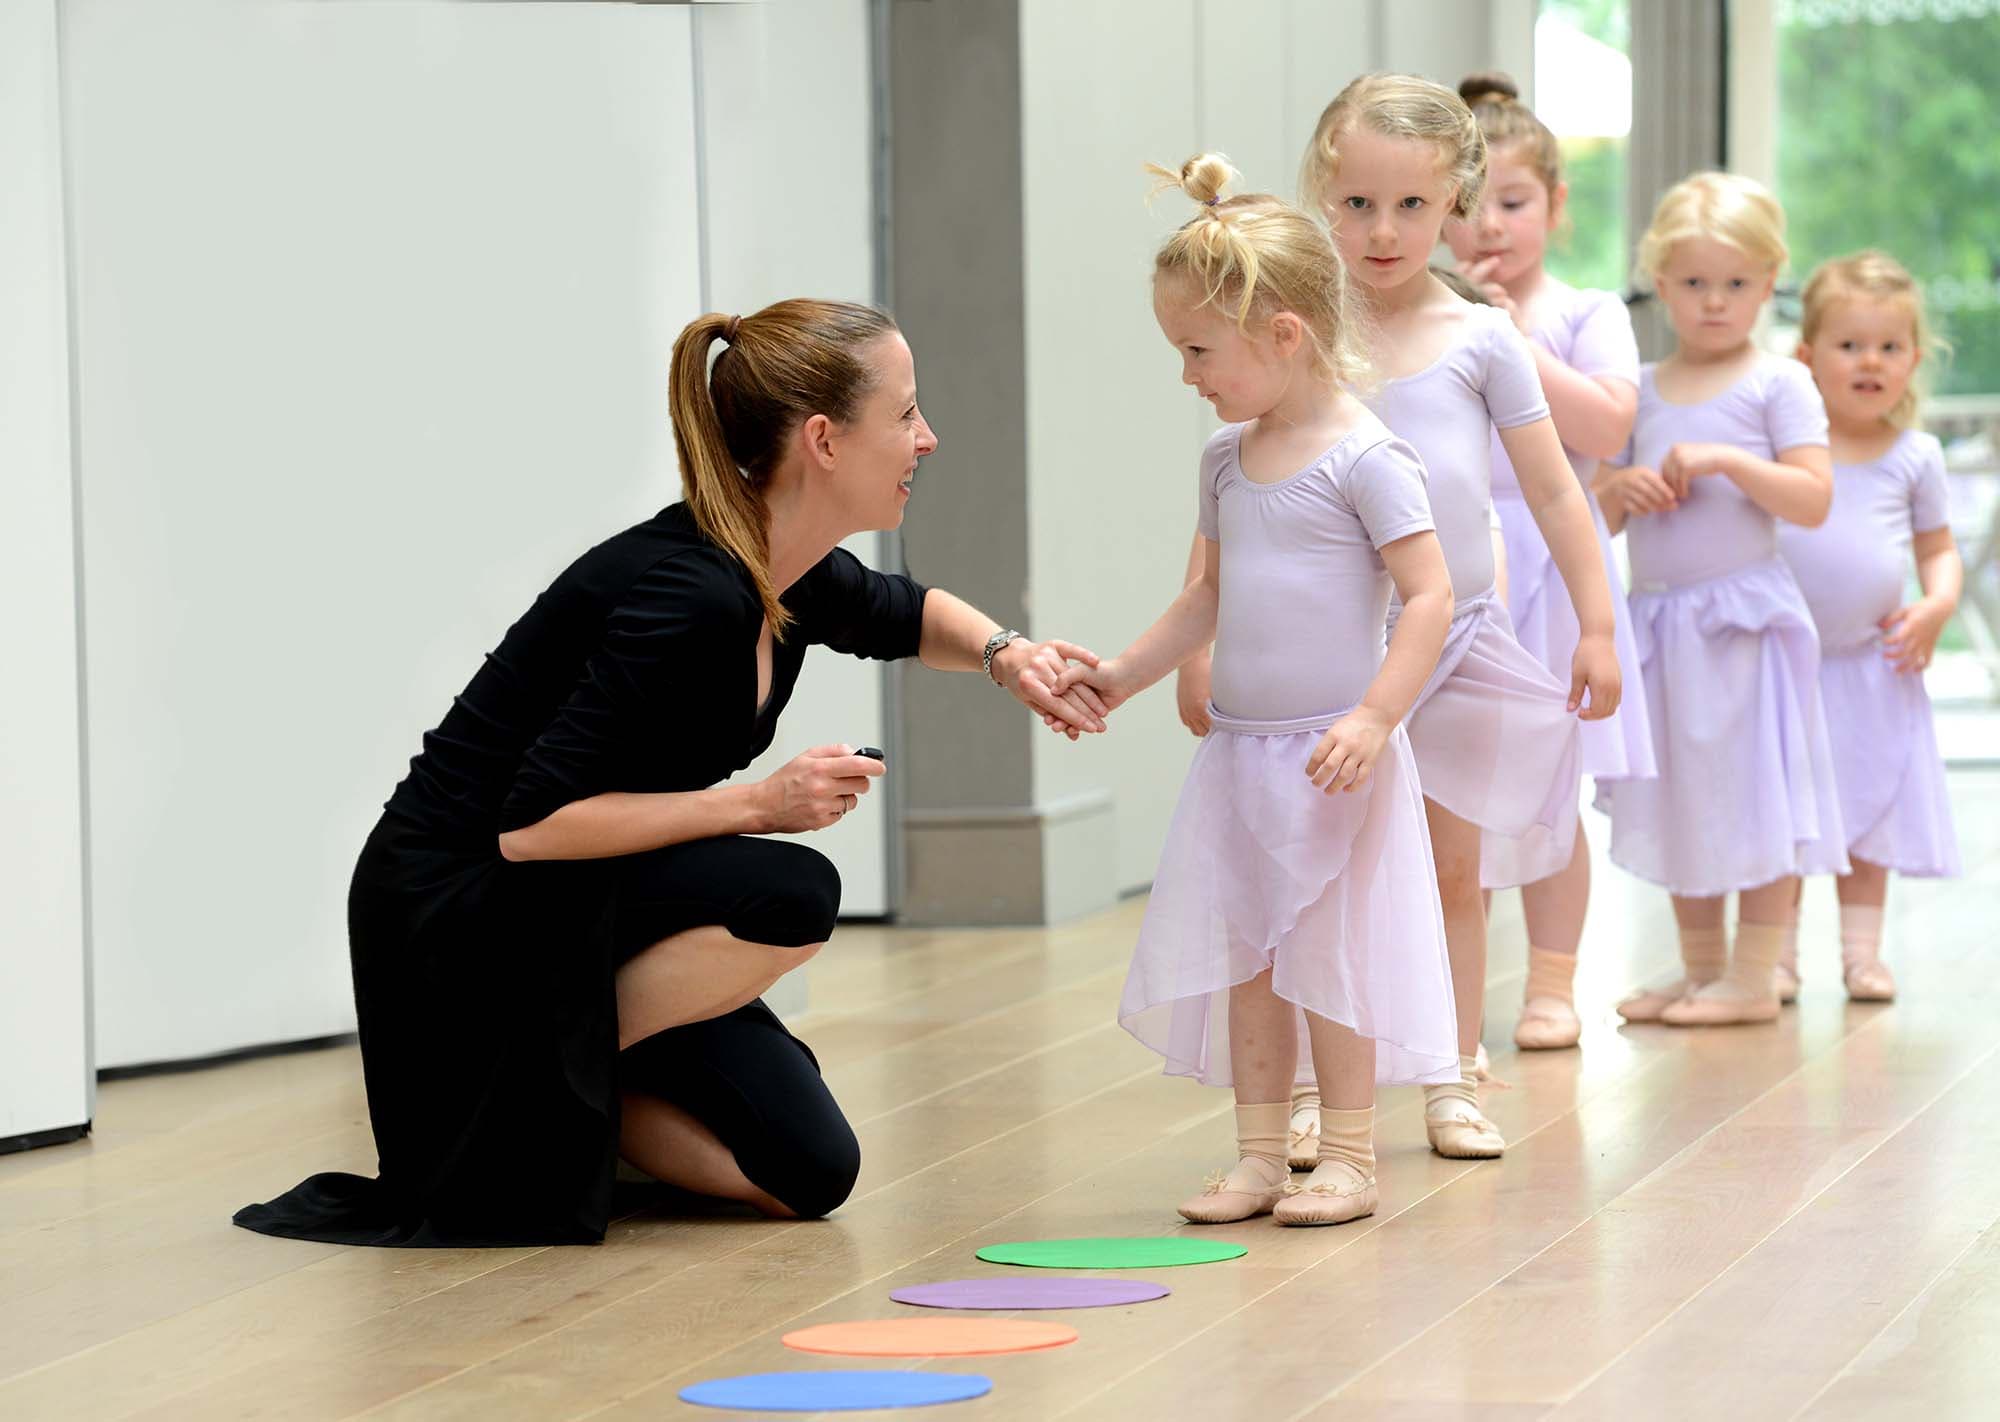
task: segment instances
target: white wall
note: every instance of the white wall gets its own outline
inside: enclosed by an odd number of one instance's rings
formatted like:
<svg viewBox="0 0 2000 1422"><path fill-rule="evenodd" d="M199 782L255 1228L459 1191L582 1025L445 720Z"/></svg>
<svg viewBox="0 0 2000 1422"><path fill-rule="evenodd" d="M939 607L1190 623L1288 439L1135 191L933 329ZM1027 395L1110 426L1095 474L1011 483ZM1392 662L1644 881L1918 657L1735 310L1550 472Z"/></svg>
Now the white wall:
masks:
<svg viewBox="0 0 2000 1422"><path fill-rule="evenodd" d="M359 843L418 744L514 617L577 552L679 496L663 396L672 338L703 307L703 236L710 305L741 311L797 289L868 296L867 189L829 191L867 166L867 66L806 101L797 82L812 56L866 59L862 6L814 7L813 51L760 49L731 8L621 5L297 4L260 0L68 0L64 49L70 88L88 658L99 1065L170 1059L351 1028L343 894ZM813 664L784 727L809 741L881 735L880 677L873 667L844 682ZM880 907L880 822L841 851L852 906ZM780 187L756 148L776 137L794 166ZM755 95L778 105L760 129L728 126ZM697 116L694 25L700 24L707 103ZM716 150L696 164L702 130L714 129ZM700 228L704 182L718 220Z"/></svg>
<svg viewBox="0 0 2000 1422"><path fill-rule="evenodd" d="M1163 609L1179 586L1194 525L1196 460L1214 420L1178 379L1178 363L1153 324L1148 283L1152 254L1165 234L1189 215L1187 200L1168 190L1146 209L1143 161L1175 165L1198 150L1225 152L1245 177L1241 189L1295 196L1299 159L1322 108L1351 77L1383 67L1413 70L1454 86L1467 69L1509 65L1525 82L1532 54L1532 0L1440 0L1422 5L1331 5L1312 0L1094 0L1088 5L1022 0L1030 518L1034 626L1115 653ZM1194 742L1177 720L1170 685L1122 710L1111 734L1072 745L1049 736L1036 742L1035 794L1043 805L1109 791L1115 807L1119 888L1148 884Z"/></svg>
<svg viewBox="0 0 2000 1422"><path fill-rule="evenodd" d="M0 0L0 667L0 968L0 1140L84 1124L91 1115L84 915L78 665L56 11L56 0Z"/></svg>

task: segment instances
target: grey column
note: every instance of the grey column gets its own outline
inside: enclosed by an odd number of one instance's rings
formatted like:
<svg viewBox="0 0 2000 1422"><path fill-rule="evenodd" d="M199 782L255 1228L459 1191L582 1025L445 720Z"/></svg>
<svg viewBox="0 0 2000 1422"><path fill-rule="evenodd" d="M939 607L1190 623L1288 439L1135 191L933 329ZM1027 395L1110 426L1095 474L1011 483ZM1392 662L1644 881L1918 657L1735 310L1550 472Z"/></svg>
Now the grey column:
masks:
<svg viewBox="0 0 2000 1422"><path fill-rule="evenodd" d="M1630 14L1633 84L1632 129L1628 155L1628 227L1634 247L1650 222L1653 209L1664 190L1695 171L1723 167L1725 132L1724 108L1726 18L1722 0L1632 0ZM1633 313L1642 356L1658 360L1672 349L1672 335L1657 302L1644 302Z"/></svg>
<svg viewBox="0 0 2000 1422"><path fill-rule="evenodd" d="M1022 187L1020 34L1018 0L890 0L888 50L889 300L915 354L921 403L940 440L940 450L924 462L901 538L913 576L955 592L1009 626L1026 627L1029 583ZM901 917L911 922L1030 923L1048 919L1041 817L1033 803L1032 735L1047 734L1013 699L977 677L912 672L900 679L900 781L904 796Z"/></svg>

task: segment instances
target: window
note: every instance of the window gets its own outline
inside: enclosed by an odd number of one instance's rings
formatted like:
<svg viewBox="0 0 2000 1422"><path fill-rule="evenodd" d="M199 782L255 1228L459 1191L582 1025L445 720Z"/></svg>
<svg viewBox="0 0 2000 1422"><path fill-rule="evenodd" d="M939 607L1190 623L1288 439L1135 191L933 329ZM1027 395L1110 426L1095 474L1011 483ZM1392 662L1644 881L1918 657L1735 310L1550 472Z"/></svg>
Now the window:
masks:
<svg viewBox="0 0 2000 1422"><path fill-rule="evenodd" d="M1632 73L1629 58L1628 0L1543 0L1535 24L1536 112L1560 140L1568 198L1569 231L1552 243L1546 266L1558 278L1580 287L1625 291L1629 284L1630 238L1626 229L1627 145L1631 124Z"/></svg>
<svg viewBox="0 0 2000 1422"><path fill-rule="evenodd" d="M1968 573L1960 615L1944 632L1927 684L1939 706L1945 753L1991 751L1990 707L2000 688L2000 455L2000 144L1995 143L1994 75L2000 74L2000 0L1779 0L1775 8L1776 188L1787 214L1795 280L1800 284L1819 262L1865 247L1880 247L1904 263L1924 286L1929 314L1956 352L1930 374L1935 400L1925 422L1946 442L1953 487L1953 522ZM1986 711L1954 736L1951 704ZM1779 312L1789 324L1798 318L1794 297Z"/></svg>

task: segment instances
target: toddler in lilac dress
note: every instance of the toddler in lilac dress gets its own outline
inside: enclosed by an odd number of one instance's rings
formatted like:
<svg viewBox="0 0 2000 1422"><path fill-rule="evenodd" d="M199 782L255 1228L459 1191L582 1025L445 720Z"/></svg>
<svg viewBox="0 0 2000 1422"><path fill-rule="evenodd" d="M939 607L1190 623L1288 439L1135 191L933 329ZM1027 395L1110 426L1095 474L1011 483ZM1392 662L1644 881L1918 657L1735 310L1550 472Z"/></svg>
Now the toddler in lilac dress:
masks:
<svg viewBox="0 0 2000 1422"><path fill-rule="evenodd" d="M1670 365L1678 400L1662 396L1660 364L1643 369L1632 444L1599 484L1614 491L1613 525L1625 519L1632 580L1630 604L1654 744L1658 778L1600 781L1596 802L1611 815L1613 861L1670 891L1680 931L1684 976L1670 985L1639 991L1618 1006L1625 1019L1683 1026L1769 1021L1779 1012L1774 971L1789 939L1798 874L1845 871L1847 862L1828 730L1819 692L1819 642L1804 597L1778 552L1778 509L1792 522L1823 521L1831 492L1826 410L1805 366L1757 351L1749 336L1784 259L1782 210L1760 185L1732 174L1699 174L1663 195L1640 251L1680 343ZM1726 895L1742 894L1733 951L1725 946Z"/></svg>
<svg viewBox="0 0 2000 1422"><path fill-rule="evenodd" d="M1480 207L1488 150L1470 111L1458 93L1417 75L1371 74L1349 82L1323 111L1305 154L1300 185L1329 221L1336 246L1363 287L1374 320L1369 340L1378 370L1412 372L1382 381L1363 396L1392 432L1413 444L1424 463L1456 604L1444 652L1408 723L1430 824L1459 1012L1461 1080L1426 1089L1425 1124L1433 1150L1453 1158L1497 1158L1506 1142L1477 1099L1487 945L1481 887L1539 882L1573 858L1581 767L1577 717L1610 715L1620 699L1611 598L1584 500L1564 459L1531 352L1505 311L1467 302L1428 266L1448 218L1468 219ZM1518 643L1496 591L1489 444L1497 426L1535 495L1539 523L1585 624L1567 682L1558 680Z"/></svg>
<svg viewBox="0 0 2000 1422"><path fill-rule="evenodd" d="M1894 977L1879 956L1888 875L1956 876L1961 863L1923 674L1939 632L1955 610L1963 573L1950 528L1943 450L1935 437L1910 428L1918 413L1910 382L1928 341L1919 290L1904 268L1879 252L1864 252L1823 265L1808 283L1799 359L1808 362L1833 422L1835 495L1831 515L1819 529L1781 529L1780 546L1812 612L1822 643L1820 689L1826 707L1851 872L1838 881L1844 982L1850 999L1881 1002L1895 997ZM1799 990L1795 957L1778 965L1779 996L1789 1001ZM1903 588L1914 557L1923 585L1923 596L1906 606Z"/></svg>
<svg viewBox="0 0 2000 1422"><path fill-rule="evenodd" d="M1122 1026L1165 1059L1166 1072L1235 1091L1238 1160L1179 1208L1190 1222L1219 1224L1271 1212L1283 1225L1333 1225L1374 1211L1373 1101L1376 1084L1456 1082L1460 1067L1452 983L1421 791L1403 718L1435 661L1449 619L1450 589L1417 457L1343 389L1361 361L1343 269L1320 226L1266 194L1222 199L1227 163L1207 154L1169 176L1201 206L1155 258L1154 315L1183 360L1183 376L1231 423L1209 440L1200 463L1198 575L1130 648L1095 667L1072 665L1056 688L1092 684L1113 708L1214 643L1210 730L1195 753L1166 840L1117 1015ZM1303 1186L1291 1182L1287 1145L1291 1085L1304 1076L1322 1091L1315 1170ZM1385 647L1384 618L1392 580L1411 596L1406 624ZM1301 1068L1301 1019L1312 1065Z"/></svg>
<svg viewBox="0 0 2000 1422"><path fill-rule="evenodd" d="M1487 888L1509 887L1542 879L1569 863L1576 826L1582 761L1577 717L1567 707L1567 688L1517 641L1508 611L1496 593L1490 523L1493 431L1530 424L1549 415L1532 359L1507 315L1491 307L1468 304L1459 336L1428 368L1384 383L1366 397L1370 408L1417 450L1430 477L1432 503L1453 583L1455 612L1446 650L1408 723L1426 797L1483 828L1480 882Z"/></svg>

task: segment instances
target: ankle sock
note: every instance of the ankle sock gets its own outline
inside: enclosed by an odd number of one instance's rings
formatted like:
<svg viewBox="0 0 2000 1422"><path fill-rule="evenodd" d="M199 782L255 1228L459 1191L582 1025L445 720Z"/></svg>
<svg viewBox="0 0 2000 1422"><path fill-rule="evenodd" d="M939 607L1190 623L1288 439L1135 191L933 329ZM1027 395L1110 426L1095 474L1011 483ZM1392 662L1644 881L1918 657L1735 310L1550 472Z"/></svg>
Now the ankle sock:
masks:
<svg viewBox="0 0 2000 1422"><path fill-rule="evenodd" d="M1859 964L1873 962L1879 958L1885 911L1881 906L1841 904L1839 911L1843 967L1850 968Z"/></svg>
<svg viewBox="0 0 2000 1422"><path fill-rule="evenodd" d="M1785 924L1769 924L1740 921L1737 926L1734 950L1723 980L1750 998L1765 999L1775 992L1774 971L1787 942L1793 938L1795 931Z"/></svg>
<svg viewBox="0 0 2000 1422"><path fill-rule="evenodd" d="M1373 1181L1375 1174L1375 1158L1373 1143L1374 1108L1339 1110L1322 1107L1320 1111L1319 1148L1319 1166L1315 1171L1313 1180L1322 1180L1322 1170L1330 1177L1337 1171L1350 1171L1361 1181Z"/></svg>
<svg viewBox="0 0 2000 1422"><path fill-rule="evenodd" d="M1292 1103L1288 1100L1272 1103L1237 1104L1235 1112L1239 1160L1224 1180L1226 1189L1256 1192L1276 1189L1290 1179L1288 1159L1288 1132Z"/></svg>
<svg viewBox="0 0 2000 1422"><path fill-rule="evenodd" d="M1697 987L1722 978L1728 968L1729 956L1726 935L1722 928L1709 929L1681 929L1680 934L1680 947L1685 976L1691 986Z"/></svg>
<svg viewBox="0 0 2000 1422"><path fill-rule="evenodd" d="M1462 1055L1460 1059L1461 1077L1459 1082L1425 1086L1426 1116L1441 1119L1467 1119L1471 1116L1481 1116L1477 1097L1475 1076L1476 1056Z"/></svg>
<svg viewBox="0 0 2000 1422"><path fill-rule="evenodd" d="M1529 965L1523 1000L1530 1001L1540 998L1553 999L1573 1004L1573 982L1577 959L1575 954L1563 954L1530 946Z"/></svg>

